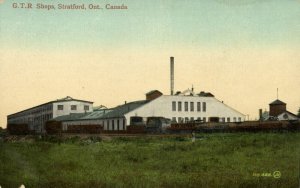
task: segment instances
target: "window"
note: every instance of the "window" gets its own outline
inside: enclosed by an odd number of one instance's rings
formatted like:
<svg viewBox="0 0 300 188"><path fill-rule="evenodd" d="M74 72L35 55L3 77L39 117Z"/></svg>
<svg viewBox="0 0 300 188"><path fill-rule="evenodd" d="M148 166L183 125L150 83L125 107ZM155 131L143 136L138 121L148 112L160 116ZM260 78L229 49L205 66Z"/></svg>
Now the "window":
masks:
<svg viewBox="0 0 300 188"><path fill-rule="evenodd" d="M185 117L185 121L186 123L189 122L189 118L187 117Z"/></svg>
<svg viewBox="0 0 300 188"><path fill-rule="evenodd" d="M177 123L176 118L177 117L172 117L172 123Z"/></svg>
<svg viewBox="0 0 300 188"><path fill-rule="evenodd" d="M201 117L198 117L197 120L201 120Z"/></svg>
<svg viewBox="0 0 300 188"><path fill-rule="evenodd" d="M200 112L201 110L201 102L197 102L197 111Z"/></svg>
<svg viewBox="0 0 300 188"><path fill-rule="evenodd" d="M206 117L203 117L203 122L206 122Z"/></svg>
<svg viewBox="0 0 300 188"><path fill-rule="evenodd" d="M225 122L225 117L222 117L222 122Z"/></svg>
<svg viewBox="0 0 300 188"><path fill-rule="evenodd" d="M178 123L182 123L183 122L183 118L179 117L178 118Z"/></svg>
<svg viewBox="0 0 300 188"><path fill-rule="evenodd" d="M227 117L227 122L230 122L230 117Z"/></svg>
<svg viewBox="0 0 300 188"><path fill-rule="evenodd" d="M176 102L174 100L172 103L172 111L176 111Z"/></svg>
<svg viewBox="0 0 300 188"><path fill-rule="evenodd" d="M75 105L71 105L71 110L77 110L77 106Z"/></svg>
<svg viewBox="0 0 300 188"><path fill-rule="evenodd" d="M241 117L238 117L238 121L241 122Z"/></svg>
<svg viewBox="0 0 300 188"><path fill-rule="evenodd" d="M63 105L58 105L57 108L59 110L63 110Z"/></svg>
<svg viewBox="0 0 300 188"><path fill-rule="evenodd" d="M114 124L114 120L112 120L112 130L115 130Z"/></svg>
<svg viewBox="0 0 300 188"><path fill-rule="evenodd" d="M194 102L190 102L190 111L194 111Z"/></svg>
<svg viewBox="0 0 300 188"><path fill-rule="evenodd" d="M235 118L234 116L233 121L236 122L236 117Z"/></svg>
<svg viewBox="0 0 300 188"><path fill-rule="evenodd" d="M120 130L119 123L120 125L119 118L117 121L117 130Z"/></svg>
<svg viewBox="0 0 300 188"><path fill-rule="evenodd" d="M184 105L185 105L184 108L185 106L185 111L188 111L188 102L185 102Z"/></svg>
<svg viewBox="0 0 300 188"><path fill-rule="evenodd" d="M202 107L203 105L203 112L206 112L206 102L203 102Z"/></svg>
<svg viewBox="0 0 300 188"><path fill-rule="evenodd" d="M125 127L126 121L127 120L123 119L123 130L125 130Z"/></svg>
<svg viewBox="0 0 300 188"><path fill-rule="evenodd" d="M84 105L84 110L87 111L89 110L89 106L88 105Z"/></svg>
<svg viewBox="0 0 300 188"><path fill-rule="evenodd" d="M194 117L191 117L190 120L193 121L194 121Z"/></svg>
<svg viewBox="0 0 300 188"><path fill-rule="evenodd" d="M182 102L178 102L178 111L182 111Z"/></svg>

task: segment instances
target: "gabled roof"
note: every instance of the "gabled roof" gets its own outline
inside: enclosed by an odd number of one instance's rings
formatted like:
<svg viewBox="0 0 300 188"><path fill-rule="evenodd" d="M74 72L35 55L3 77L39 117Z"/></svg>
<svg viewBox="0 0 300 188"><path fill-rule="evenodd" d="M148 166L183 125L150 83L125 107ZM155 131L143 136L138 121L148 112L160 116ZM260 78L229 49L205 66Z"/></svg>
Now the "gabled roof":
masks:
<svg viewBox="0 0 300 188"><path fill-rule="evenodd" d="M72 113L68 115L59 116L51 120L60 121L67 121L76 120L87 115L88 114L92 113L90 112L88 113Z"/></svg>
<svg viewBox="0 0 300 188"><path fill-rule="evenodd" d="M80 120L85 120L96 119L100 119L107 113L111 112L113 110L111 109L100 109L102 110L97 110L87 114L87 115L80 118Z"/></svg>
<svg viewBox="0 0 300 188"><path fill-rule="evenodd" d="M269 104L270 105L285 105L287 104L283 102L277 99L278 100L276 100Z"/></svg>
<svg viewBox="0 0 300 188"><path fill-rule="evenodd" d="M69 96L67 96L67 97L59 99L52 101L48 102L50 103L61 102L76 101L81 102L91 103L91 104L94 102L83 100L75 99Z"/></svg>
<svg viewBox="0 0 300 188"><path fill-rule="evenodd" d="M278 116L282 114L286 113L293 116L298 117L297 115L289 111L284 111L284 112L278 115Z"/></svg>
<svg viewBox="0 0 300 188"><path fill-rule="evenodd" d="M21 111L8 115L9 116L24 112L28 110L31 110L35 108L50 104L58 102L64 102L73 101L84 102L88 103L93 104L93 102L84 100L75 99L69 96L67 96L67 97L51 101L35 106Z"/></svg>
<svg viewBox="0 0 300 188"><path fill-rule="evenodd" d="M92 112L86 113L79 113L62 116L57 117L51 120L60 121L70 121L83 120L100 119L115 118L122 117L127 113L149 102L148 100L142 100L140 101L136 101L128 103L115 107L116 108L97 110Z"/></svg>
<svg viewBox="0 0 300 188"><path fill-rule="evenodd" d="M60 121L68 121L85 120L89 120L102 119L103 116L107 113L111 112L113 110L109 109L103 109L101 110L97 110L92 112L84 113L72 113L68 115L60 116L53 119L51 120Z"/></svg>
<svg viewBox="0 0 300 188"><path fill-rule="evenodd" d="M285 111L283 112L277 116L280 120L297 120L300 118L298 116L288 111Z"/></svg>
<svg viewBox="0 0 300 188"><path fill-rule="evenodd" d="M136 101L124 104L116 107L110 110L112 110L112 111L103 115L102 119L108 118L112 118L123 117L124 115L125 114L145 104L149 102L149 100L139 100L141 101Z"/></svg>
<svg viewBox="0 0 300 188"><path fill-rule="evenodd" d="M98 105L100 106L94 106L93 109L95 111L99 110L108 109L107 107L103 105Z"/></svg>

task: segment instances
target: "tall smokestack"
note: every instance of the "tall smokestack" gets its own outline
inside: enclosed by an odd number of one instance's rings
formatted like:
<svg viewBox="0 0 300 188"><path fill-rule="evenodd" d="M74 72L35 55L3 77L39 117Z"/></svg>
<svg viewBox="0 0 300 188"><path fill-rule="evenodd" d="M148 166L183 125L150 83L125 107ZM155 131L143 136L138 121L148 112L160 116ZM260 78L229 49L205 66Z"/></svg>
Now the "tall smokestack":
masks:
<svg viewBox="0 0 300 188"><path fill-rule="evenodd" d="M174 93L174 57L170 57L170 85L171 95L175 94Z"/></svg>

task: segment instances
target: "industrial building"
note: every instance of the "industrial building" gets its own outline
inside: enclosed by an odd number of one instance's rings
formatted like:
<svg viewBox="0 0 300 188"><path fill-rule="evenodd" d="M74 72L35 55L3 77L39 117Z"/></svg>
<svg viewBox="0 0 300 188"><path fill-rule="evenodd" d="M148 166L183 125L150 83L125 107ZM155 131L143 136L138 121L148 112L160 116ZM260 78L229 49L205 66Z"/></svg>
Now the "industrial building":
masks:
<svg viewBox="0 0 300 188"><path fill-rule="evenodd" d="M64 98L59 99L35 106L27 109L7 116L7 124L27 124L29 129L36 132L44 132L44 128L45 122L51 119L61 116L68 115L72 113L87 113L93 111L92 107L93 102L82 100L74 99L68 96Z"/></svg>
<svg viewBox="0 0 300 188"><path fill-rule="evenodd" d="M131 121L138 117L145 122L150 117L162 117L170 119L174 123L179 123L188 122L196 120L200 120L204 122L209 121L209 118L214 117L218 117L221 122L241 122L245 120L245 115L232 108L215 98L211 93L201 92L199 94L195 94L192 90L187 90L184 92L173 95L163 95L159 90L154 90L146 93L146 100L141 100L123 104L111 109L104 109L96 110L93 112L85 114L72 114L65 116L58 117L53 120L62 122L63 130L67 130L69 126L76 125L103 125L104 130L112 130L116 131L121 130L126 130L126 126L131 125L135 122Z"/></svg>
<svg viewBox="0 0 300 188"><path fill-rule="evenodd" d="M133 110L124 114L124 116L128 125L131 117L135 116L148 117L156 116L168 118L173 122L181 123L196 120L201 120L206 123L211 117L218 117L221 122L240 122L245 120L245 115L230 107L217 99L210 93L200 92L199 94L195 94L192 90L187 90L182 93L178 93L174 95L162 95L155 98L151 96L146 96L146 98L151 98L151 100L140 107ZM147 95L153 95L155 92L153 93Z"/></svg>
<svg viewBox="0 0 300 188"><path fill-rule="evenodd" d="M150 101L144 100L140 100L142 101L137 101L123 104L116 107L110 109L104 108L96 109L92 112L89 113L73 114L68 115L55 118L51 121L59 121L62 123L62 127L63 131L67 131L69 126L78 125L102 125L104 130L113 131L119 131L126 130L126 125L128 125L124 116L124 114L125 114L141 106Z"/></svg>
<svg viewBox="0 0 300 188"><path fill-rule="evenodd" d="M204 122L210 121L211 118L217 119L222 122L240 122L245 121L245 115L225 104L221 101L215 98L213 94L206 92L195 93L194 88L186 90L182 92L174 92L174 57L170 57L170 95L165 95L161 92L157 90L153 90L147 93L146 94L145 100L142 100L126 103L110 109L105 108L101 108L93 110L92 107L93 102L74 99L70 97L46 103L8 116L8 124L28 124L31 130L35 130L37 132L43 132L45 122L49 120L62 122L61 123L63 131L67 131L69 126L78 125L102 125L104 130L113 131L119 131L126 130L128 125L134 125L139 118L140 123L146 122L149 117L160 117L169 119L174 123L179 123L195 121L196 120Z"/></svg>
<svg viewBox="0 0 300 188"><path fill-rule="evenodd" d="M276 100L270 103L269 106L269 111L262 112L262 109L260 109L259 114L260 120L264 121L273 120L277 120L281 121L288 120L299 120L299 118L298 116L288 111L287 110L286 103L278 99L276 99Z"/></svg>

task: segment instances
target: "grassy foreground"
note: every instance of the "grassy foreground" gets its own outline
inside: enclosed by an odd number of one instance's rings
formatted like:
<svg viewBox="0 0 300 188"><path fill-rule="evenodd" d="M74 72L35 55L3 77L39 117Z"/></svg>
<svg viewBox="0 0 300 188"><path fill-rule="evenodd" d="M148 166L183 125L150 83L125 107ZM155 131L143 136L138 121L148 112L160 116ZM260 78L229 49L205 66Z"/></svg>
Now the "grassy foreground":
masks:
<svg viewBox="0 0 300 188"><path fill-rule="evenodd" d="M244 187L286 187L299 187L300 133L221 133L213 134L200 134L194 143L187 137L155 137L115 138L103 140L98 138L80 139L78 137L61 140L53 137L41 139L36 138L29 140L13 142L0 141L0 187L17 187L23 184L27 187ZM276 171L280 171L280 177L276 178L272 174Z"/></svg>

